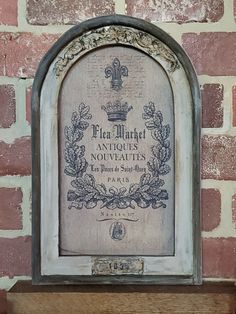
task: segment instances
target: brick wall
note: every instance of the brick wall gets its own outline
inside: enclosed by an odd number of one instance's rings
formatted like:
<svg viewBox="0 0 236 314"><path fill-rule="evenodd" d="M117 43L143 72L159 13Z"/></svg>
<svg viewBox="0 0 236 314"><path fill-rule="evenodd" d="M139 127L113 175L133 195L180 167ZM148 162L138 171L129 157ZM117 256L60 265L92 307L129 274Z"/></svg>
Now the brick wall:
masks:
<svg viewBox="0 0 236 314"><path fill-rule="evenodd" d="M197 71L201 87L203 104L202 111L202 200L203 222L202 230L203 246L203 276L209 280L236 280L236 27L234 15L236 15L236 1L228 0L108 0L101 1L95 0L54 0L0 0L0 201L0 289L8 289L16 280L30 278L31 270L31 176L30 127L30 101L32 81L39 61L56 39L73 25L91 17L116 13L125 14L143 18L161 27L176 39L186 50L192 60Z"/></svg>

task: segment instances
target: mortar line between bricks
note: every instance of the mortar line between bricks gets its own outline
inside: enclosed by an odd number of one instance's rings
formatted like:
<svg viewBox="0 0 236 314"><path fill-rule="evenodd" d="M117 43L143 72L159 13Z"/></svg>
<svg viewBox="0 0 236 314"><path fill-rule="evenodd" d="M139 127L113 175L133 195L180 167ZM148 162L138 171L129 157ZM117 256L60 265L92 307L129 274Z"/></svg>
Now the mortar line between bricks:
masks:
<svg viewBox="0 0 236 314"><path fill-rule="evenodd" d="M234 24L235 26L234 11L234 0L225 0L224 3L224 14L221 20L224 23L228 23L230 21L232 25Z"/></svg>
<svg viewBox="0 0 236 314"><path fill-rule="evenodd" d="M210 135L208 136L230 136L235 137L236 135L236 127L231 126L230 128L223 127L221 128L201 128L201 134L202 138L204 136Z"/></svg>
<svg viewBox="0 0 236 314"><path fill-rule="evenodd" d="M219 229L218 231L217 228L213 230L208 232L206 231L202 231L201 233L201 237L205 239L212 238L236 238L236 232L230 231L225 232Z"/></svg>
<svg viewBox="0 0 236 314"><path fill-rule="evenodd" d="M14 26L10 26L0 25L0 32L5 33L3 32L10 33L30 33L34 35L50 34L54 35L56 34L61 35L74 26L75 25L46 25L42 26L38 25L33 25L27 24L27 26L21 27Z"/></svg>
<svg viewBox="0 0 236 314"><path fill-rule="evenodd" d="M0 129L0 141L4 141L5 143L10 144L14 143L15 140L20 138L23 137L30 137L31 135L31 127L29 126L21 128L21 124L20 126L18 122L14 123L9 129Z"/></svg>
<svg viewBox="0 0 236 314"><path fill-rule="evenodd" d="M221 189L222 186L226 186L224 187L228 190L232 188L233 190L232 186L234 186L235 192L233 193L236 193L236 181L232 180L225 180L207 179L202 179L201 182L201 188L214 188Z"/></svg>
<svg viewBox="0 0 236 314"><path fill-rule="evenodd" d="M35 79L31 78L28 78L24 79L17 77L1 76L0 77L0 85L9 85L7 84L18 85L21 81L22 83L24 82L26 86L27 87L28 87L33 84L33 80Z"/></svg>
<svg viewBox="0 0 236 314"><path fill-rule="evenodd" d="M0 85L4 85L11 84L16 85L18 83L19 79L20 78L14 77L0 76Z"/></svg>
<svg viewBox="0 0 236 314"><path fill-rule="evenodd" d="M232 237L236 238L236 230L231 228L227 228L227 231L223 230L225 229L221 227L220 228L221 222L220 225L213 230L211 231L202 231L201 233L201 237L204 238L225 238Z"/></svg>
<svg viewBox="0 0 236 314"><path fill-rule="evenodd" d="M231 234L232 232L232 235L236 236L236 230L234 222L233 224L232 213L232 197L235 193L236 189L236 184L229 186L226 190L226 186L222 185L221 190L221 204L225 207L221 209L221 221L218 232L222 230L223 232Z"/></svg>
<svg viewBox="0 0 236 314"><path fill-rule="evenodd" d="M11 176L12 175L7 175L5 176L0 176L0 187L6 187L13 188L18 187L31 185L31 175L27 176L21 176L17 175Z"/></svg>
<svg viewBox="0 0 236 314"><path fill-rule="evenodd" d="M125 14L125 0L115 0L115 13L118 14Z"/></svg>
<svg viewBox="0 0 236 314"><path fill-rule="evenodd" d="M17 28L19 28L20 27L22 15L21 12L22 14L21 10L22 12L22 7L21 7L23 3L23 6L27 5L26 4L26 0L18 0L17 3L17 25L18 23ZM24 12L23 16L27 13L25 12Z"/></svg>
<svg viewBox="0 0 236 314"><path fill-rule="evenodd" d="M236 31L235 27L235 23L230 24L230 23L225 24L225 22L207 23L189 23L181 24L170 22L153 22L151 23L161 28L168 33L169 33L174 37L175 34L177 34L194 33L198 34L201 33L206 33L210 32L215 33L230 32L234 32Z"/></svg>
<svg viewBox="0 0 236 314"><path fill-rule="evenodd" d="M232 109L232 85L226 84L223 86L224 90L222 105L221 105L223 109L223 127L227 129L227 131L229 134L233 133L232 118L233 114Z"/></svg>
<svg viewBox="0 0 236 314"><path fill-rule="evenodd" d="M226 25L223 23L215 22L217 23L188 23L179 25L178 23L170 22L172 23L164 22L152 22L152 23L165 31L170 34L175 38L176 36L179 37L183 34L188 33L195 33L197 34L203 32L205 33L210 32L214 33L223 32L234 32L236 31L235 27L235 23L231 25ZM50 34L62 34L74 26L80 23L75 24L65 25L58 24L38 25L32 25L27 23L20 26L12 26L0 25L0 32L12 32L19 33L24 32L31 33L37 35L45 33Z"/></svg>
<svg viewBox="0 0 236 314"><path fill-rule="evenodd" d="M236 134L236 129L235 132L232 128L232 130L226 129L226 127L221 127L223 128L201 128L201 134L202 138L204 136L210 135L208 136L223 136L221 135L230 136L235 136Z"/></svg>
<svg viewBox="0 0 236 314"><path fill-rule="evenodd" d="M22 232L31 235L32 231L31 230L31 204L30 200L31 188L31 179L30 182L26 185L24 185L20 188L22 189L23 197L21 206L22 210Z"/></svg>
<svg viewBox="0 0 236 314"><path fill-rule="evenodd" d="M22 229L23 230L12 230L9 229L5 230L0 230L0 238L12 239L17 237L26 236L31 236L31 232L29 233Z"/></svg>
<svg viewBox="0 0 236 314"><path fill-rule="evenodd" d="M18 28L21 29L21 28L25 28L27 24L28 24L26 19L27 13L27 8L26 10L27 4L27 0L18 0Z"/></svg>
<svg viewBox="0 0 236 314"><path fill-rule="evenodd" d="M28 131L29 125L26 119L26 91L28 84L29 83L24 80L20 80L18 84L16 86L16 93L18 94L18 98L16 102L17 103L16 114L18 119L16 121L19 127L18 127L19 129L22 128L22 130Z"/></svg>
<svg viewBox="0 0 236 314"><path fill-rule="evenodd" d="M223 21L223 17L219 22L203 23L198 22L188 23L179 24L175 22L168 22L152 21L151 23L161 28L175 37L181 37L182 34L192 32L196 33L205 32L236 32L235 25L233 15L231 23L228 21ZM28 23L24 15L20 14L24 9L21 4L19 7L20 12L18 14L19 24L18 26L14 26L0 25L0 32L25 32L35 34L40 34L44 33L51 34L61 34L65 32L74 26L79 24L80 22L76 24L63 25L61 24L36 25L28 24ZM122 11L122 6L119 5L116 14L118 11ZM25 0L23 0L25 4Z"/></svg>
<svg viewBox="0 0 236 314"><path fill-rule="evenodd" d="M203 280L203 282L235 282L236 280L236 278L232 278L231 280L231 278L215 277L216 278L208 277L204 277Z"/></svg>

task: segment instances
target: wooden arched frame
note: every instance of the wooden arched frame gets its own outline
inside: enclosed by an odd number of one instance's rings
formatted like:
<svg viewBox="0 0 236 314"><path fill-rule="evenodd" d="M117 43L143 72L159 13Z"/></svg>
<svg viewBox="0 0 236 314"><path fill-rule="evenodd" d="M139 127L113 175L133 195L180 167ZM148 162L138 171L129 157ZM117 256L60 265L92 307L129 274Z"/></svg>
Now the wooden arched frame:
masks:
<svg viewBox="0 0 236 314"><path fill-rule="evenodd" d="M200 173L199 167L200 141L200 95L198 82L195 72L189 59L178 43L162 30L155 26L142 20L119 15L91 19L72 28L60 38L44 57L40 64L34 81L32 101L32 141L33 163L32 167L33 205L33 283L102 283L109 284L120 283L129 284L133 283L150 284L201 284L200 216L200 193L199 189ZM59 256L59 186L58 147L58 101L61 85L70 68L85 55L98 49L117 45L138 49L157 61L167 73L173 93L175 120L175 251L173 256L132 256L125 261L131 264L136 261L142 264L142 271L138 273L134 271L126 274L94 275L95 263L114 261L117 257L103 257L95 259L91 256Z"/></svg>

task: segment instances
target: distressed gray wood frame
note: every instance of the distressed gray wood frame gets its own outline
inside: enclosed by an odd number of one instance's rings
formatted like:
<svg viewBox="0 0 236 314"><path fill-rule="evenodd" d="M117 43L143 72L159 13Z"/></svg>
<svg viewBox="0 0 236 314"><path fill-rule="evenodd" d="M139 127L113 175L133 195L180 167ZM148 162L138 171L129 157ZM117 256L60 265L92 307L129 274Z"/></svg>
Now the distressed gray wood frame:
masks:
<svg viewBox="0 0 236 314"><path fill-rule="evenodd" d="M32 245L33 283L38 284L96 284L100 283L105 284L201 284L201 248L200 225L200 128L201 124L200 119L200 94L198 82L194 69L188 57L178 43L162 30L155 26L149 23L139 19L118 15L110 16L100 17L86 21L68 31L58 40L41 61L34 82L32 100L32 187L33 218L32 225ZM192 101L192 178L192 217L193 225L192 229L193 239L193 273L190 275L139 275L105 276L79 275L42 275L41 266L41 185L40 147L41 143L40 138L40 104L41 92L44 81L50 66L61 50L73 40L87 32L103 27L113 25L129 27L148 33L161 41L175 53L184 70L189 83Z"/></svg>

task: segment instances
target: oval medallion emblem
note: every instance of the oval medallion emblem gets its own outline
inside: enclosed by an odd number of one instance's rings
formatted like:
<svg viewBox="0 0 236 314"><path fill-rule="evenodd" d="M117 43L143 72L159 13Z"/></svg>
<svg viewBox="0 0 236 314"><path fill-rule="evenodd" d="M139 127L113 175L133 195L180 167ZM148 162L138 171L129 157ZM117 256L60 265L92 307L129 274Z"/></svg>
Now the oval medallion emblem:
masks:
<svg viewBox="0 0 236 314"><path fill-rule="evenodd" d="M125 227L123 223L119 221L116 221L111 224L109 232L112 239L116 241L120 241L121 240L125 237L126 231Z"/></svg>

